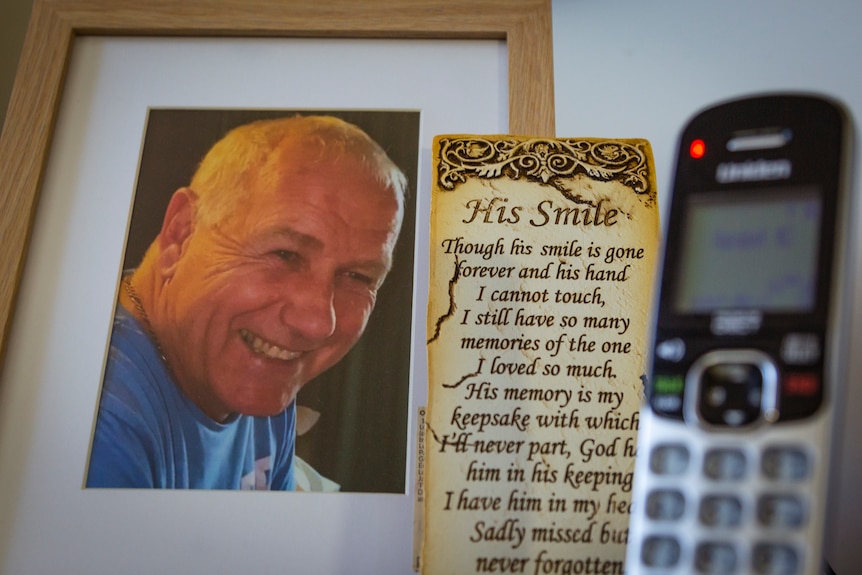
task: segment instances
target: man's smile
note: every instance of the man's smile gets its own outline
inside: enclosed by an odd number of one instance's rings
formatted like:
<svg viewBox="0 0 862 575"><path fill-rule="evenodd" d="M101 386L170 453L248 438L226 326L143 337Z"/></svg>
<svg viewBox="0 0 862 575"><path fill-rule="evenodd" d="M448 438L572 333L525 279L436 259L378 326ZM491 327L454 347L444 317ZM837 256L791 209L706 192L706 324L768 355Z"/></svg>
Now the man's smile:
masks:
<svg viewBox="0 0 862 575"><path fill-rule="evenodd" d="M263 355L271 359L276 359L288 361L295 359L301 356L303 352L295 351L289 351L267 341L245 329L240 329L239 333L241 337L251 350L258 354Z"/></svg>

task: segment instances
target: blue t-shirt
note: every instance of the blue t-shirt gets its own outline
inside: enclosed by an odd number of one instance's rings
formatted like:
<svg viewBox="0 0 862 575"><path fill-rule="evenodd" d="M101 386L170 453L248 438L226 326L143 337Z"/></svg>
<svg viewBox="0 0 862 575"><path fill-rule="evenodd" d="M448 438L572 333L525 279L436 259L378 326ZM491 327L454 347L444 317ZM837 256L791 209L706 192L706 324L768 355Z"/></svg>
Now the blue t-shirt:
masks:
<svg viewBox="0 0 862 575"><path fill-rule="evenodd" d="M87 477L87 487L142 487L161 488L291 490L295 487L293 472L295 433L295 404L291 404L284 412L272 417L238 416L226 423L215 422L190 401L173 380L158 351L137 320L121 306L117 307Z"/></svg>

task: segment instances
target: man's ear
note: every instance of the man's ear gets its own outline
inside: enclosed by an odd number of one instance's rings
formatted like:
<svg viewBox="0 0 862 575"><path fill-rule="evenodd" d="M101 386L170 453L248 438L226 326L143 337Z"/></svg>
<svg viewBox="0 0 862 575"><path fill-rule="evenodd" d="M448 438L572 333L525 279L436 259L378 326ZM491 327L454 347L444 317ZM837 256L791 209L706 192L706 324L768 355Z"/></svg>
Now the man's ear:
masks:
<svg viewBox="0 0 862 575"><path fill-rule="evenodd" d="M185 187L177 190L172 196L166 210L161 230L158 239L160 249L159 256L159 266L163 277L172 277L175 272L177 264L185 253L194 231L194 217L197 195L189 188Z"/></svg>

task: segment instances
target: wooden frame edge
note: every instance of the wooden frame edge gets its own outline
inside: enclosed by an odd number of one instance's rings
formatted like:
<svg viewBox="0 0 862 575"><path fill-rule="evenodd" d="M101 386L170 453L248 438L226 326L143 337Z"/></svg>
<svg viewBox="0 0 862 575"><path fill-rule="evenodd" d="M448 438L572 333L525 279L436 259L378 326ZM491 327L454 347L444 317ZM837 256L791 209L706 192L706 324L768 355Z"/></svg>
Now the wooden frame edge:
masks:
<svg viewBox="0 0 862 575"><path fill-rule="evenodd" d="M149 36L350 37L460 39L469 38L506 39L508 54L509 133L554 136L554 121L551 0L285 0L171 0L36 0L25 40L0 142L0 331L0 367L5 364L5 355L26 254L69 58L75 35Z"/></svg>

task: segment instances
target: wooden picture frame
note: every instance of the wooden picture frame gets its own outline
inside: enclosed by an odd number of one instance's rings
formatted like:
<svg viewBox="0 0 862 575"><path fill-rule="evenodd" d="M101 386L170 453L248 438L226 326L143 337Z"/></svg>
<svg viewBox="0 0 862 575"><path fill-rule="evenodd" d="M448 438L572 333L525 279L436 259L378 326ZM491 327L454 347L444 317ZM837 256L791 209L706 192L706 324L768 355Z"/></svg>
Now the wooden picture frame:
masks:
<svg viewBox="0 0 862 575"><path fill-rule="evenodd" d="M505 39L508 53L509 133L554 136L551 0L331 0L258 0L251 3L228 0L206 0L158 2L153 0L36 0L30 21L0 143L0 261L0 366L4 362L20 279L26 263L26 254L66 73L68 59L76 36L154 36L480 39Z"/></svg>

